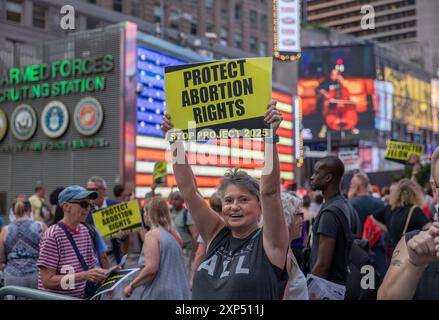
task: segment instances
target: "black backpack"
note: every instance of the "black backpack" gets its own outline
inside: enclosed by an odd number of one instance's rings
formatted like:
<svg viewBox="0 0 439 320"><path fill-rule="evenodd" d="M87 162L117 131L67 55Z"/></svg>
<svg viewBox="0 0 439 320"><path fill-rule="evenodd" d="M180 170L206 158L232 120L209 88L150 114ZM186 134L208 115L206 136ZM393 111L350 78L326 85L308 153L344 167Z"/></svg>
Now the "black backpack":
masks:
<svg viewBox="0 0 439 320"><path fill-rule="evenodd" d="M344 237L347 243L346 257L347 265L346 287L345 300L376 300L378 289L381 283L381 278L377 271L375 260L375 254L370 250L368 241L360 239L360 238L352 233L347 219L344 213L337 207L333 207L336 218L342 227ZM361 284L362 278L367 275L361 273L363 266L372 266L374 271L374 277L375 285L373 289L362 289ZM355 210L350 206L349 204L350 209Z"/></svg>

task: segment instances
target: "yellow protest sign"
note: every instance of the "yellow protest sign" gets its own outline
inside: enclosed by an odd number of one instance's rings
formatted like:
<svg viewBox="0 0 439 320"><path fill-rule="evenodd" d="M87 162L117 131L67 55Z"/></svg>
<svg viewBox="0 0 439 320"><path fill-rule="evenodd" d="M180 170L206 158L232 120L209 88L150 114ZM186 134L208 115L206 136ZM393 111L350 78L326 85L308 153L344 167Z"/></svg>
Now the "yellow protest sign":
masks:
<svg viewBox="0 0 439 320"><path fill-rule="evenodd" d="M165 180L167 172L167 162L165 161L161 161L163 162L156 162L154 166L153 173L153 180L155 184L165 183Z"/></svg>
<svg viewBox="0 0 439 320"><path fill-rule="evenodd" d="M412 154L414 154L421 158L424 149L422 145L418 144L400 141L395 140L391 140L387 142L387 147L385 155L385 159L394 161L399 162L406 163L409 159Z"/></svg>
<svg viewBox="0 0 439 320"><path fill-rule="evenodd" d="M142 219L139 204L137 200L134 200L122 203L115 205L93 212L93 219L96 227L103 238L106 239L118 233L118 231L122 230L126 232L135 232L141 230L142 226Z"/></svg>
<svg viewBox="0 0 439 320"><path fill-rule="evenodd" d="M168 133L167 139L199 140L220 138L255 137L262 137L271 135L268 125L263 121L267 106L271 99L271 80L272 58L248 58L244 59L229 60L165 67L165 86L167 110L174 125L174 130Z"/></svg>

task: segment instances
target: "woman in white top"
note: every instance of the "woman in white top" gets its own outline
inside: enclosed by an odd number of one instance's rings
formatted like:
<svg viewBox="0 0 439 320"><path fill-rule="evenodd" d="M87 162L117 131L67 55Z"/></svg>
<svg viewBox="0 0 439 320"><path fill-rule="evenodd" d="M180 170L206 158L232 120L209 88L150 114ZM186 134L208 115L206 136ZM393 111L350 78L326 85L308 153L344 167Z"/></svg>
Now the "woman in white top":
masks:
<svg viewBox="0 0 439 320"><path fill-rule="evenodd" d="M297 262L291 249L288 252L287 268L289 276L289 280L285 290L284 299L287 300L309 300L307 284L306 279ZM290 242L301 237L303 223L304 221L304 214L302 210L302 200L295 196L286 192L282 192L281 197L283 209L287 225L288 225L290 237Z"/></svg>

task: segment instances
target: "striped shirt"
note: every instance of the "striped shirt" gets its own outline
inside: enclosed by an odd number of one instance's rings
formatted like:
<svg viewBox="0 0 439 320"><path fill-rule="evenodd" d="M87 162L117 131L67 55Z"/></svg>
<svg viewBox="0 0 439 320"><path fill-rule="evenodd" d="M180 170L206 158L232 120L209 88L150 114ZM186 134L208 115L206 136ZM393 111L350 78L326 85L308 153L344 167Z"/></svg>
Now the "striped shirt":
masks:
<svg viewBox="0 0 439 320"><path fill-rule="evenodd" d="M74 271L75 273L84 271L70 242L63 229L57 225L52 225L44 234L40 243L40 251L39 258L37 262L37 267L45 267L56 271L57 275L62 274L66 274ZM80 224L76 230L72 230L69 226L65 225L72 234L78 248L90 270L95 267L95 255L93 249L93 244L88 230L84 225ZM65 289L58 289L54 290L44 288L41 279L41 273L39 273L38 284L38 288L49 292L81 298L83 298L86 281L71 284Z"/></svg>

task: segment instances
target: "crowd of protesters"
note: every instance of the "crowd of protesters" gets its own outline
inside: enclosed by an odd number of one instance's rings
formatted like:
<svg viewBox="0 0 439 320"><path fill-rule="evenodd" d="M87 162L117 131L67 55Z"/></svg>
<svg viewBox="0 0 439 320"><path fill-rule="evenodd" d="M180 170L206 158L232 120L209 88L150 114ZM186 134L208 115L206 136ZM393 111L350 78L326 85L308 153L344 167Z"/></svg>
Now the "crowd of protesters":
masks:
<svg viewBox="0 0 439 320"><path fill-rule="evenodd" d="M114 186L114 199L107 198L107 182L99 176L92 177L81 186L75 185L57 188L47 197L45 187L38 181L33 195L28 198L23 193L17 196L9 211L9 224L0 229L0 270L4 275L5 285L16 285L79 298L90 298L97 285L107 277L109 268L121 262L123 256L130 253L135 255L139 271L123 285L119 298L132 298L137 291L140 299L186 300L190 299L249 300L273 299L306 300L316 298L308 293L307 274L347 287L352 286L349 268L354 239L362 239L367 245L365 250L373 259L373 267L378 279L374 299L438 299L439 237L439 224L437 212L439 171L439 148L431 157L431 195L418 184L414 175L409 179L402 179L380 190L371 184L367 173L353 174L347 189L343 190L344 164L335 155L322 158L315 165L310 180L310 189L303 193L282 187L275 135L282 119L274 101L268 105L265 121L274 129L274 138L267 142L264 151L265 161L272 159L272 171L263 171L259 181L240 169L228 170L208 204L199 192L190 164L186 161L177 161L177 155L186 153L182 141L171 141L173 168L178 189L165 198L152 192L145 195L143 209L143 230L134 234L121 231L105 242L92 220L95 211L133 199L133 194L120 185ZM162 125L164 134L173 128L172 119L166 113ZM73 285L66 280L66 274L73 279Z"/></svg>

